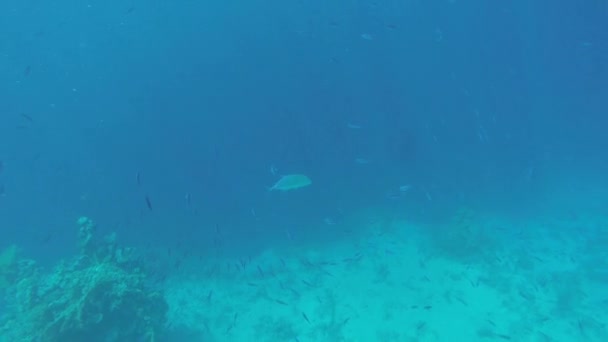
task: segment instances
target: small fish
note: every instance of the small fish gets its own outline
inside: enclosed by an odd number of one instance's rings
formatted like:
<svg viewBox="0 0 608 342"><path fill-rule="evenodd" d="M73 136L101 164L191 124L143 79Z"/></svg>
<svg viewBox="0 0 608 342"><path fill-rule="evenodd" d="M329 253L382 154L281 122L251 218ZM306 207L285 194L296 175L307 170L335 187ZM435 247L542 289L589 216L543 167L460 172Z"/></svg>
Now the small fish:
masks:
<svg viewBox="0 0 608 342"><path fill-rule="evenodd" d="M302 315L304 319L305 319L308 324L312 324L311 323L309 319L305 313L303 312L302 311Z"/></svg>
<svg viewBox="0 0 608 342"><path fill-rule="evenodd" d="M441 29L440 28L436 28L435 31L435 40L436 42L440 42L443 41L443 33Z"/></svg>
<svg viewBox="0 0 608 342"><path fill-rule="evenodd" d="M301 280L303 284L312 288L316 287L315 286L309 282L305 280Z"/></svg>
<svg viewBox="0 0 608 342"><path fill-rule="evenodd" d="M186 202L187 205L190 206L191 206L191 195L188 193L187 192L184 198Z"/></svg>
<svg viewBox="0 0 608 342"><path fill-rule="evenodd" d="M355 130L361 129L361 126L357 124L349 123L347 123L347 128Z"/></svg>
<svg viewBox="0 0 608 342"><path fill-rule="evenodd" d="M6 197L5 186L3 184L0 184L0 196L4 197L5 195Z"/></svg>
<svg viewBox="0 0 608 342"><path fill-rule="evenodd" d="M410 191L411 185L403 185L399 187L399 191L402 192L407 192L409 189Z"/></svg>
<svg viewBox="0 0 608 342"><path fill-rule="evenodd" d="M270 168L270 173L274 176L276 176L278 172L278 169L273 165L271 165Z"/></svg>
<svg viewBox="0 0 608 342"><path fill-rule="evenodd" d="M26 120L30 122L34 122L33 118L30 116L24 113L20 113L20 116Z"/></svg>
<svg viewBox="0 0 608 342"><path fill-rule="evenodd" d="M390 192L386 196L387 199L392 200L397 200L401 198L400 195L401 194L398 194Z"/></svg>
<svg viewBox="0 0 608 342"><path fill-rule="evenodd" d="M485 143L488 142L488 136L487 132L484 127L480 125L478 131L478 138L481 143Z"/></svg>
<svg viewBox="0 0 608 342"><path fill-rule="evenodd" d="M153 209L151 201L148 195L146 195L145 198L146 205L149 210L152 211Z"/></svg>
<svg viewBox="0 0 608 342"><path fill-rule="evenodd" d="M289 304L281 300L277 299L273 300L278 304L286 306L289 306Z"/></svg>
<svg viewBox="0 0 608 342"><path fill-rule="evenodd" d="M373 40L373 36L371 34L367 33L364 33L359 36L364 40L368 40L369 41Z"/></svg>
<svg viewBox="0 0 608 342"><path fill-rule="evenodd" d="M24 70L23 74L27 77L28 76L31 74L31 67L29 64Z"/></svg>
<svg viewBox="0 0 608 342"><path fill-rule="evenodd" d="M327 225L334 225L336 224L335 220L331 219L333 218L325 217L327 218L324 218L323 222Z"/></svg>
<svg viewBox="0 0 608 342"><path fill-rule="evenodd" d="M286 236L289 241L293 241L293 238L291 233L289 229L287 228L286 227L285 232Z"/></svg>
<svg viewBox="0 0 608 342"><path fill-rule="evenodd" d="M425 189L424 190L425 196L428 201L433 201L433 199L430 193Z"/></svg>
<svg viewBox="0 0 608 342"><path fill-rule="evenodd" d="M136 172L135 178L136 182L136 183L139 187L141 184L141 176L140 172Z"/></svg>
<svg viewBox="0 0 608 342"><path fill-rule="evenodd" d="M47 243L52 240L52 239L54 235L52 231L51 231L49 232L48 232L42 237L41 242L42 243L44 244Z"/></svg>

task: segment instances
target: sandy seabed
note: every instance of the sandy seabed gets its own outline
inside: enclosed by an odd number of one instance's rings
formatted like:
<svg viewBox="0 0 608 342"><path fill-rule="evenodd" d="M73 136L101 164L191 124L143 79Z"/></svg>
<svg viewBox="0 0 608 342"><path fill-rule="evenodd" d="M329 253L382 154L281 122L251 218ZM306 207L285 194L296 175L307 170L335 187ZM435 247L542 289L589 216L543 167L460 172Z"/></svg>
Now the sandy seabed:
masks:
<svg viewBox="0 0 608 342"><path fill-rule="evenodd" d="M416 226L406 222L384 222L380 219L370 223L356 235L330 245L304 246L270 250L252 259L226 259L210 261L201 271L173 277L167 281L167 299L170 305L169 326L182 341L332 341L608 341L608 218L578 218L567 220L539 219L535 222L513 223L496 219L473 220L460 218L440 228Z"/></svg>

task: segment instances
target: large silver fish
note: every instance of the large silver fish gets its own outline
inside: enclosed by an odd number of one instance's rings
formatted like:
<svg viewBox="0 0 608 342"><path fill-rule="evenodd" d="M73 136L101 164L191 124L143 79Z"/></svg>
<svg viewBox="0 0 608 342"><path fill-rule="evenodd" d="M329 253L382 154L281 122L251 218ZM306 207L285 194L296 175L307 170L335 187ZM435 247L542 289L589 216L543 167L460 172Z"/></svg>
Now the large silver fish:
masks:
<svg viewBox="0 0 608 342"><path fill-rule="evenodd" d="M269 191L275 191L273 190L282 191L288 191L297 189L305 187L311 185L312 183L311 179L307 176L302 174L292 174L290 175L285 175L280 178L273 186L269 188Z"/></svg>

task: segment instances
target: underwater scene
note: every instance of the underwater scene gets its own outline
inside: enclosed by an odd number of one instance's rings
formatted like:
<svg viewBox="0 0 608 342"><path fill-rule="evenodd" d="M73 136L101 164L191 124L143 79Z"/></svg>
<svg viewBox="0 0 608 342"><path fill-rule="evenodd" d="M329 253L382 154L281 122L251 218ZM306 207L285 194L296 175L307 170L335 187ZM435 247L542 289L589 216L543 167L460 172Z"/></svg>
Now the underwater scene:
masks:
<svg viewBox="0 0 608 342"><path fill-rule="evenodd" d="M452 0L264 1L142 0L0 0L0 342L461 342L608 342L608 1L601 0L563 2Z"/></svg>

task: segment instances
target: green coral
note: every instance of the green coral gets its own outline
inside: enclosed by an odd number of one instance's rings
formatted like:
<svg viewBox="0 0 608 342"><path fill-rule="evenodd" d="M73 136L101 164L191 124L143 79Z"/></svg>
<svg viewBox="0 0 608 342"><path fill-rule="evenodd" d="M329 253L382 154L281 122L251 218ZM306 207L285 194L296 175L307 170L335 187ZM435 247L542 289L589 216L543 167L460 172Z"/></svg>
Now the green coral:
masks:
<svg viewBox="0 0 608 342"><path fill-rule="evenodd" d="M105 341L133 341L137 340L154 341L161 335L168 307L162 294L149 288L146 275L135 261L132 250L117 247L114 237L100 241L95 240L93 222L86 217L78 220L81 254L67 262L61 263L55 267L52 273L46 274L32 261L21 261L19 269L19 281L7 291L8 314L0 326L0 335L11 341Z"/></svg>

